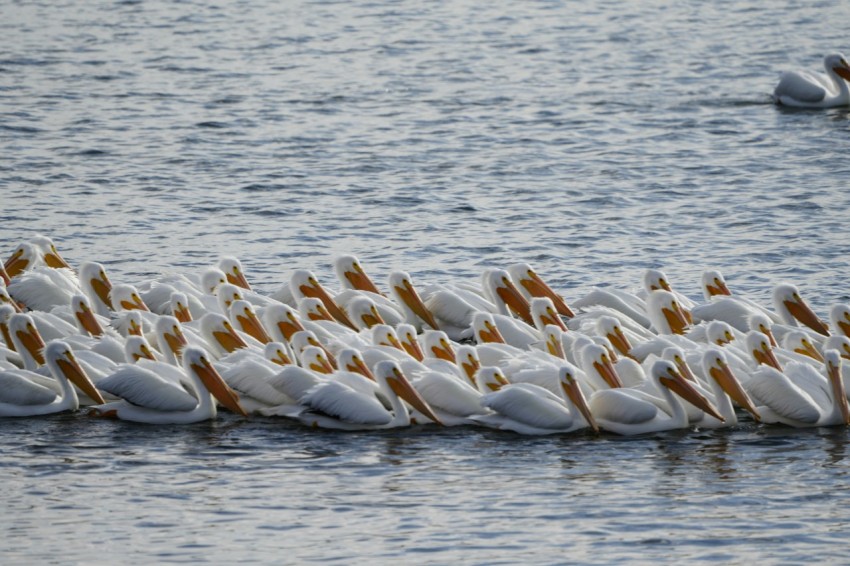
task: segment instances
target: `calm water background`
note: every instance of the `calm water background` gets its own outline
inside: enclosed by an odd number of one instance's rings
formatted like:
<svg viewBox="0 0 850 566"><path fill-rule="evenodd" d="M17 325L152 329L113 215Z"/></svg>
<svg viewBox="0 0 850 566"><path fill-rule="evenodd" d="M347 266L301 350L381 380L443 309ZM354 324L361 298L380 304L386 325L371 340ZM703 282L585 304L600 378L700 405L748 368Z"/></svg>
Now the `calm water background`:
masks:
<svg viewBox="0 0 850 566"><path fill-rule="evenodd" d="M165 270L196 271L225 254L239 255L256 287L271 292L296 268L307 267L329 283L334 253L353 251L382 285L390 269L407 269L418 282L474 280L484 267L528 261L569 299L597 285L633 289L646 267L662 267L677 288L697 298L699 274L707 267L721 268L734 290L765 301L774 282L794 281L822 316L833 302L850 300L847 230L850 129L848 109L790 112L772 106L769 95L783 68L819 69L825 52L849 49L846 32L850 2L599 2L137 2L4 2L0 15L0 254L36 232L50 234L70 261L101 260L116 281L136 282ZM317 432L273 420L229 418L191 427L147 427L62 416L0 422L1 562L300 562L328 559L347 564L399 559L438 563L673 561L847 562L847 431L798 431L745 424L732 431L670 433L639 439L578 437L530 438L470 429L344 434Z"/></svg>

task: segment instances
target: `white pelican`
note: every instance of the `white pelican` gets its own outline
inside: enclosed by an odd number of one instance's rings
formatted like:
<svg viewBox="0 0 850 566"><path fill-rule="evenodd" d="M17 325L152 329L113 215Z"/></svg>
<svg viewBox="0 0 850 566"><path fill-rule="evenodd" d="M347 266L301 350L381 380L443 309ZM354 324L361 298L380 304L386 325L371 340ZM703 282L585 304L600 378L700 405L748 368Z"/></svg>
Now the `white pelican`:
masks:
<svg viewBox="0 0 850 566"><path fill-rule="evenodd" d="M333 263L334 270L342 286L342 289L365 291L377 295L382 295L372 280L364 271L359 261L355 256L346 254L336 258Z"/></svg>
<svg viewBox="0 0 850 566"><path fill-rule="evenodd" d="M81 291L76 275L69 269L56 269L41 265L28 270L13 278L7 288L9 295L16 301L34 310L49 311L56 306L67 306L72 296Z"/></svg>
<svg viewBox="0 0 850 566"><path fill-rule="evenodd" d="M325 307L338 322L356 331L357 327L352 323L348 316L337 304L325 288L320 284L316 278L310 271L299 269L292 273L290 280L290 289L296 300L306 297L314 297L319 299L324 303Z"/></svg>
<svg viewBox="0 0 850 566"><path fill-rule="evenodd" d="M701 394L678 372L673 364L666 360L658 360L653 365L650 372L650 378L666 402L667 410L663 410L654 402L636 395L634 391L620 388L596 391L591 397L589 405L600 428L623 435L631 435L685 428L689 426L688 416L677 395L722 422L722 417L711 403Z"/></svg>
<svg viewBox="0 0 850 566"><path fill-rule="evenodd" d="M113 310L113 306L110 296L112 288L112 284L105 271L105 268L100 263L92 262L84 262L80 265L79 274L79 279L82 290L90 300L93 308L98 315L105 316L110 316Z"/></svg>
<svg viewBox="0 0 850 566"><path fill-rule="evenodd" d="M382 361L375 365L374 372L381 392L391 404L390 411L373 395L367 395L357 391L337 381L322 383L309 390L298 402L309 406L311 410L301 413L297 418L303 423L313 427L329 428L347 430L380 429L408 426L411 422L409 413L405 401L422 414L435 423L441 424L439 419L418 392L413 388L394 361Z"/></svg>
<svg viewBox="0 0 850 566"><path fill-rule="evenodd" d="M787 375L770 367L764 367L751 376L749 389L765 406L758 409L766 422L778 422L795 427L807 427L845 425L850 424L850 411L841 374L841 358L837 350L829 350L825 353L827 378L823 384L796 383Z"/></svg>
<svg viewBox="0 0 850 566"><path fill-rule="evenodd" d="M827 75L805 71L796 71L784 72L781 76L780 81L774 90L773 97L777 104L793 107L806 108L826 108L850 105L850 92L847 81L850 81L850 66L844 56L838 52L826 56L823 63Z"/></svg>
<svg viewBox="0 0 850 566"><path fill-rule="evenodd" d="M215 418L217 413L215 399L228 409L243 416L248 415L239 402L238 396L224 381L212 365L207 355L202 349L190 346L183 351L183 367L189 386L189 391L149 371L134 365L125 365L112 375L99 382L99 388L124 399L92 408L91 414L95 416L112 417L136 422L156 424L187 424Z"/></svg>
<svg viewBox="0 0 850 566"><path fill-rule="evenodd" d="M830 322L835 334L850 337L850 305L844 304L835 304L830 310L829 316Z"/></svg>
<svg viewBox="0 0 850 566"><path fill-rule="evenodd" d="M238 258L231 256L226 256L219 259L217 266L225 275L227 282L240 287L249 291L253 290L252 289L246 278L242 265Z"/></svg>
<svg viewBox="0 0 850 566"><path fill-rule="evenodd" d="M498 314L506 316L514 315L530 326L535 325L531 314L529 301L519 291L506 270L498 269L487 269L482 274L481 278L484 295L498 308Z"/></svg>
<svg viewBox="0 0 850 566"><path fill-rule="evenodd" d="M732 294L727 285L725 279L720 271L716 270L705 270L702 275L701 279L703 294L706 301L710 301L712 297L721 296L729 296Z"/></svg>
<svg viewBox="0 0 850 566"><path fill-rule="evenodd" d="M271 337L257 315L251 303L244 300L238 300L231 303L228 313L232 324L243 332L252 337L262 344L267 344L273 341Z"/></svg>
<svg viewBox="0 0 850 566"><path fill-rule="evenodd" d="M750 413L757 422L761 420L761 416L750 397L730 369L723 352L717 348L710 348L704 353L702 363L704 373L707 377L713 393L713 403L722 417L722 421L715 418L711 414L704 413L702 419L692 424L702 428L711 428L728 427L736 425L738 421L732 401Z"/></svg>
<svg viewBox="0 0 850 566"><path fill-rule="evenodd" d="M554 292L551 288L532 268L528 263L519 263L510 266L507 270L516 284L521 293L530 300L533 298L547 298L552 302L553 306L558 314L570 318L575 316L574 312L567 304L561 295Z"/></svg>
<svg viewBox="0 0 850 566"><path fill-rule="evenodd" d="M60 394L29 379L26 371L0 371L0 417L16 417L42 415L65 411L76 411L79 407L79 400L73 385L99 403L105 402L102 397L75 358L69 346L61 341L51 341L44 351L47 366L60 388Z"/></svg>
<svg viewBox="0 0 850 566"><path fill-rule="evenodd" d="M390 292L400 307L406 322L413 325L419 332L422 328L424 322L430 329L437 330L441 329L434 316L426 306L418 292L413 285L410 277L406 272L394 271L389 276L388 280Z"/></svg>
<svg viewBox="0 0 850 566"><path fill-rule="evenodd" d="M505 385L496 391L484 394L481 399L481 404L496 414L471 417L478 423L503 430L510 430L521 434L538 435L570 432L589 427L598 432L597 425L571 369L566 366L559 369L558 377L561 393L560 397L541 387L527 383ZM484 368L478 372L484 372Z"/></svg>
<svg viewBox="0 0 850 566"><path fill-rule="evenodd" d="M21 357L24 365L24 369L34 371L45 363L43 352L45 346L45 342L37 329L31 316L23 313L15 313L9 318L8 327L9 336L12 341L15 350Z"/></svg>

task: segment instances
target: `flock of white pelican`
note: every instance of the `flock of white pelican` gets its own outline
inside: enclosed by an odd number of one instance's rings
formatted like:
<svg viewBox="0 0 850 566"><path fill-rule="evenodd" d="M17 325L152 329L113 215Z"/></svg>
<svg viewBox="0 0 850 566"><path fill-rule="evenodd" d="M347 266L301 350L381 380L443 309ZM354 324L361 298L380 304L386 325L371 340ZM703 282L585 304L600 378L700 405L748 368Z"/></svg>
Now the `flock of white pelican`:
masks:
<svg viewBox="0 0 850 566"><path fill-rule="evenodd" d="M89 261L72 268L47 236L37 236L18 245L0 269L0 417L22 417L83 409L84 414L147 423L188 423L215 418L220 406L236 414L294 419L310 427L356 430L431 424L481 426L527 434L549 434L588 430L630 435L674 429L735 426L740 416L757 422L802 427L847 425L850 420L845 382L850 376L850 305L836 304L824 323L791 284L776 284L770 309L731 291L719 271L705 271L701 282L704 301L697 303L673 290L664 272L646 269L642 289L634 293L603 287L569 302L526 263L484 271L478 284L420 284L403 271L393 271L382 291L353 255L340 256L333 262L340 290L334 294L308 270L294 270L287 284L268 296L253 290L238 259L226 257L197 276L170 274L132 285L112 283L103 265Z"/></svg>

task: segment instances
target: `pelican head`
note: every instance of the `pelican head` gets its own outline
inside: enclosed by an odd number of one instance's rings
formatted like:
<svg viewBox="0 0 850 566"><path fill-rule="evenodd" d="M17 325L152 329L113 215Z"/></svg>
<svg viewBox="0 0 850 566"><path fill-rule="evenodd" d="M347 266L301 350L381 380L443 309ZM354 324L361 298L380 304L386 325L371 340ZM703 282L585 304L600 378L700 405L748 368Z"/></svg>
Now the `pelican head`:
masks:
<svg viewBox="0 0 850 566"><path fill-rule="evenodd" d="M40 249L44 261L47 266L53 268L62 268L71 269L71 267L64 259L58 251L52 239L43 235L37 235L29 241Z"/></svg>
<svg viewBox="0 0 850 566"><path fill-rule="evenodd" d="M313 297L306 297L297 301L298 311L299 315L304 319L312 321L321 320L334 321L333 317L329 313L320 299Z"/></svg>
<svg viewBox="0 0 850 566"><path fill-rule="evenodd" d="M365 291L377 294L381 294L371 279L364 271L359 261L354 255L346 254L336 258L333 263L334 270L343 288Z"/></svg>
<svg viewBox="0 0 850 566"><path fill-rule="evenodd" d="M500 269L487 269L482 274L482 286L486 297L496 305L501 314L507 315L513 313L530 325L534 325L531 315L529 302L519 291L511 279L507 271Z"/></svg>
<svg viewBox="0 0 850 566"><path fill-rule="evenodd" d="M702 358L703 368L706 374L711 376L729 397L741 407L751 414L756 421L760 421L761 417L756 408L752 400L743 388L738 380L734 375L728 364L725 354L720 349L712 347L705 351Z"/></svg>
<svg viewBox="0 0 850 566"><path fill-rule="evenodd" d="M202 292L206 294L215 294L219 286L228 282L227 276L221 269L214 267L205 270L201 275L200 279Z"/></svg>
<svg viewBox="0 0 850 566"><path fill-rule="evenodd" d="M391 360L384 360L379 362L375 366L375 378L381 388L390 390L401 399L405 401L418 411L437 424L443 424L428 404L410 383L396 362Z"/></svg>
<svg viewBox="0 0 850 566"><path fill-rule="evenodd" d="M824 353L827 376L831 386L833 395L834 402L838 404L842 417L842 421L845 425L850 424L850 407L849 409L841 371L842 358L837 350L828 350Z"/></svg>
<svg viewBox="0 0 850 566"><path fill-rule="evenodd" d="M243 289L242 288L230 283L221 283L216 290L216 295L219 307L223 313L227 313L232 303L239 300L244 300Z"/></svg>
<svg viewBox="0 0 850 566"><path fill-rule="evenodd" d="M724 278L720 271L716 270L705 270L702 275L702 286L703 294L706 300L710 300L714 296L731 295L732 293L727 286Z"/></svg>
<svg viewBox="0 0 850 566"><path fill-rule="evenodd" d="M417 338L417 333L414 325L403 323L396 326L396 334L402 346L407 353L418 361L422 361L425 356Z"/></svg>
<svg viewBox="0 0 850 566"><path fill-rule="evenodd" d="M479 343L507 343L496 325L495 320L492 314L483 312L476 312L473 316L472 326L475 338Z"/></svg>
<svg viewBox="0 0 850 566"><path fill-rule="evenodd" d="M157 338L158 347L170 363L174 363L179 360L182 353L188 342L183 333L179 322L175 317L166 315L159 318L155 325L155 331Z"/></svg>
<svg viewBox="0 0 850 566"><path fill-rule="evenodd" d="M828 336L829 331L825 323L821 321L801 296L798 290L794 285L788 284L779 284L774 288L773 295L774 306L786 324L797 325L798 322L810 328L823 335Z"/></svg>
<svg viewBox="0 0 850 566"><path fill-rule="evenodd" d="M481 393L489 393L500 390L503 387L510 384L499 368L490 366L481 366L477 372L474 380L477 385L478 389Z"/></svg>
<svg viewBox="0 0 850 566"><path fill-rule="evenodd" d="M9 327L9 320L17 311L8 304L0 304L0 333L9 349L15 351L16 347L12 339Z"/></svg>
<svg viewBox="0 0 850 566"><path fill-rule="evenodd" d="M630 356L632 345L622 329L622 325L618 319L612 316L602 316L597 319L596 328L598 334L608 339L608 340L618 353L624 356Z"/></svg>
<svg viewBox="0 0 850 566"><path fill-rule="evenodd" d="M23 356L27 353L36 366L44 365L45 361L44 354L45 343L41 335L37 329L31 316L23 313L14 313L9 320L9 333L17 352Z"/></svg>
<svg viewBox="0 0 850 566"><path fill-rule="evenodd" d="M725 422L724 418L712 404L688 381L678 372L673 364L666 360L657 360L653 365L651 369L651 376L659 387L665 387L683 399L721 422Z"/></svg>
<svg viewBox="0 0 850 566"><path fill-rule="evenodd" d="M603 346L592 342L584 346L581 350L580 356L582 361L582 368L589 376L592 375L600 379L610 388L618 388L623 386L610 358L608 350Z"/></svg>
<svg viewBox="0 0 850 566"><path fill-rule="evenodd" d="M84 333L91 336L103 336L104 330L96 318L89 300L85 295L79 293L72 296L70 303L71 310L74 316L80 330Z"/></svg>
<svg viewBox="0 0 850 566"><path fill-rule="evenodd" d="M391 293L407 314L409 322L413 322L413 318L418 319L427 324L431 329L438 330L439 327L433 315L425 305L412 283L410 275L402 271L393 271L389 276L388 282Z"/></svg>
<svg viewBox="0 0 850 566"><path fill-rule="evenodd" d="M246 417L248 412L241 406L238 394L229 387L211 363L209 355L203 349L192 346L186 346L183 356L183 365L187 374L194 373L209 392L225 407L231 411Z"/></svg>
<svg viewBox="0 0 850 566"><path fill-rule="evenodd" d="M185 293L175 291L171 293L169 300L169 304L172 315L181 323L191 322L193 318L189 306L188 298Z"/></svg>
<svg viewBox="0 0 850 566"><path fill-rule="evenodd" d="M706 338L708 343L721 346L729 343L735 340L735 335L732 327L726 322L718 320L713 320L706 325Z"/></svg>
<svg viewBox="0 0 850 566"><path fill-rule="evenodd" d="M103 265L96 262L84 262L80 265L79 274L79 278L82 289L94 304L95 311L99 314L103 315L107 315L114 310L112 301L110 297L112 289L112 284L107 275Z"/></svg>
<svg viewBox="0 0 850 566"><path fill-rule="evenodd" d="M75 357L70 347L65 341L55 340L46 345L44 352L48 367L54 375L62 375L72 383L96 403L101 404L105 403L104 399Z"/></svg>
<svg viewBox="0 0 850 566"><path fill-rule="evenodd" d="M850 65L848 65L848 60L840 53L833 53L826 56L824 60L824 65L827 71L831 71L846 81L850 82Z"/></svg>
<svg viewBox="0 0 850 566"><path fill-rule="evenodd" d="M244 300L237 300L230 304L229 312L231 323L261 343L266 344L272 341L272 339L259 319L250 303Z"/></svg>
<svg viewBox="0 0 850 566"><path fill-rule="evenodd" d="M248 282L239 259L232 256L225 256L220 259L217 266L224 274L227 282L247 290L251 290L251 286Z"/></svg>
<svg viewBox="0 0 850 566"><path fill-rule="evenodd" d="M133 285L125 284L119 284L112 287L110 294L111 303L116 310L136 310L149 311L149 309L141 298L139 292Z"/></svg>
<svg viewBox="0 0 850 566"><path fill-rule="evenodd" d="M356 326L358 330L368 329L378 324L386 324L378 311L375 302L367 296L360 296L351 300L348 305L348 311L349 317Z"/></svg>
<svg viewBox="0 0 850 566"><path fill-rule="evenodd" d="M665 290L655 290L649 293L646 303L648 315L653 325L659 334L684 334L688 326L687 318L673 293Z"/></svg>
<svg viewBox="0 0 850 566"><path fill-rule="evenodd" d="M826 339L823 346L824 353L829 349L838 351L841 357L850 361L850 337L834 335Z"/></svg>
<svg viewBox="0 0 850 566"><path fill-rule="evenodd" d="M751 331L746 335L745 342L748 351L757 364L770 366L779 371L783 371L781 365L776 357L772 347L767 336L760 332L756 331Z"/></svg>
<svg viewBox="0 0 850 566"><path fill-rule="evenodd" d="M695 383L698 381L692 372L687 362L684 350L677 346L671 346L666 348L662 352L661 359L662 359L672 362L681 375L686 379Z"/></svg>
<svg viewBox="0 0 850 566"><path fill-rule="evenodd" d="M829 317L831 326L835 332L845 336L850 337L850 305L841 303L833 306L830 310Z"/></svg>
<svg viewBox="0 0 850 566"><path fill-rule="evenodd" d="M650 293L657 290L663 290L668 292L672 292L672 290L666 275L663 271L656 269L648 269L644 272L643 279L644 290L649 294Z"/></svg>
<svg viewBox="0 0 850 566"><path fill-rule="evenodd" d="M457 363L457 354L446 333L441 331L426 331L422 337L424 348L424 352L425 357L443 359L453 363Z"/></svg>
<svg viewBox="0 0 850 566"><path fill-rule="evenodd" d="M565 366L561 366L558 371L559 383L565 395L580 413L586 422L595 432L599 433L599 428L591 412L586 400L574 375L572 368Z"/></svg>
<svg viewBox="0 0 850 566"><path fill-rule="evenodd" d="M372 371L368 368L359 352L352 348L344 348L338 352L338 360L339 368L342 370L358 373L375 382L375 377Z"/></svg>
<svg viewBox="0 0 850 566"><path fill-rule="evenodd" d="M814 345L807 335L801 331L789 331L783 339L783 348L790 350L802 355L810 357L819 362L823 362L824 358Z"/></svg>
<svg viewBox="0 0 850 566"><path fill-rule="evenodd" d="M508 271L520 290L526 298L537 297L545 297L551 300L555 309L558 314L572 319L575 315L561 295L554 292L551 288L535 271L528 263L518 263L508 267Z"/></svg>
<svg viewBox="0 0 850 566"><path fill-rule="evenodd" d="M469 345L461 345L456 350L456 363L461 368L473 387L477 387L475 376L481 365L476 351L474 347Z"/></svg>
<svg viewBox="0 0 850 566"><path fill-rule="evenodd" d="M563 346L563 337L564 331L559 326L550 324L545 326L543 330L544 342L546 346L546 351L551 355L562 359L566 359L566 355Z"/></svg>
<svg viewBox="0 0 850 566"><path fill-rule="evenodd" d="M142 359L147 359L156 361L156 357L146 339L142 336L136 336L135 335L127 337L124 346L124 351L125 357L128 363L135 363Z"/></svg>
<svg viewBox="0 0 850 566"><path fill-rule="evenodd" d="M42 257L38 248L30 243L23 242L18 245L4 264L4 268L7 278L11 279L19 275L25 271L34 267L42 262Z"/></svg>
<svg viewBox="0 0 850 566"><path fill-rule="evenodd" d="M777 347L778 345L772 331L772 322L765 314L758 312L750 315L747 320L748 328L752 331L757 331L762 333L767 336L772 347Z"/></svg>
<svg viewBox="0 0 850 566"><path fill-rule="evenodd" d="M263 315L264 322L274 338L279 341L290 342L294 334L305 329L296 311L287 305L281 304L274 304L267 307Z"/></svg>
<svg viewBox="0 0 850 566"><path fill-rule="evenodd" d="M273 341L265 345L264 350L264 358L274 363L283 366L290 365L293 363L287 347L283 342Z"/></svg>
<svg viewBox="0 0 850 566"><path fill-rule="evenodd" d="M248 348L247 342L236 332L231 323L223 314L207 312L200 320L200 330L202 335L210 344L219 348L222 353L230 353L237 349L244 348Z"/></svg>
<svg viewBox="0 0 850 566"><path fill-rule="evenodd" d="M324 350L320 347L308 345L302 349L300 356L301 366L316 372L329 375L333 373L334 369L327 357Z"/></svg>
<svg viewBox="0 0 850 566"><path fill-rule="evenodd" d="M336 303L326 289L321 285L311 271L300 269L293 272L290 278L290 289L296 301L306 297L313 297L321 300L330 314L340 323L356 331L357 329L348 316Z"/></svg>
<svg viewBox="0 0 850 566"><path fill-rule="evenodd" d="M375 346L389 346L404 351L403 347L399 341L395 331L391 326L384 324L379 324L372 327L372 341Z"/></svg>
<svg viewBox="0 0 850 566"><path fill-rule="evenodd" d="M555 325L559 327L564 331L567 331L567 327L560 318L551 299L547 297L535 297L530 300L530 312L536 328L541 331L548 325Z"/></svg>

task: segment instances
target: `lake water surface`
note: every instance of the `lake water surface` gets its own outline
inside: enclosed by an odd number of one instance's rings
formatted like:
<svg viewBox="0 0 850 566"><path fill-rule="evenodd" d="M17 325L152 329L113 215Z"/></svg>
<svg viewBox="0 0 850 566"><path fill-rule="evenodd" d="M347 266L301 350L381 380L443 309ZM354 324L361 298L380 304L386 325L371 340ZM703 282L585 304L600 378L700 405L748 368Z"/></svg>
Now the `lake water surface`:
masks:
<svg viewBox="0 0 850 566"><path fill-rule="evenodd" d="M696 299L702 270L720 268L733 290L765 302L775 282L794 282L823 317L832 303L850 300L847 213L850 208L850 111L789 111L773 106L769 97L782 69L821 70L824 53L846 51L850 3L682 2L300 2L131 2L9 2L0 11L0 255L37 232L51 235L69 261L100 260L115 281L137 282L166 270L197 272L224 254L238 255L258 289L271 293L297 268L308 268L333 287L332 257L353 251L382 287L391 269L406 269L418 282L475 281L482 270L526 260L570 300L597 285L633 289L647 267L664 268L675 287ZM533 438L468 428L345 434L315 431L278 420L230 417L190 427L147 427L68 416L0 422L2 563L309 562L527 563L696 562L847 562L847 430L803 431L745 423L733 430L679 432L625 440L610 435Z"/></svg>

